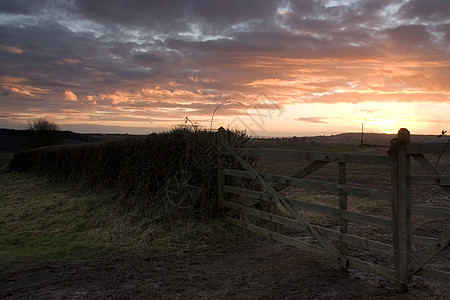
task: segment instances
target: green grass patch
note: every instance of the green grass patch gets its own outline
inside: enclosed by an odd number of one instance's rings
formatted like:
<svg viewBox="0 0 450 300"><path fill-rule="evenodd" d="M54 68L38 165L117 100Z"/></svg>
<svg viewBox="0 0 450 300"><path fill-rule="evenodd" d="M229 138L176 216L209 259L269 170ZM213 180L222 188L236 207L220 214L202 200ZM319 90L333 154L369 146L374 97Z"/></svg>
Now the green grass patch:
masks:
<svg viewBox="0 0 450 300"><path fill-rule="evenodd" d="M6 152L0 152L0 168L9 164L9 163L12 159L14 155L14 153Z"/></svg>
<svg viewBox="0 0 450 300"><path fill-rule="evenodd" d="M154 255L171 253L175 254L197 251L212 243L218 243L237 238L239 232L216 219L208 222L188 221L170 224L162 223L157 215L144 217L139 212L126 210L119 204L116 196L110 193L91 191L82 191L67 184L52 183L35 175L14 172L6 173L0 169L0 247L1 267L7 269L37 262L70 261L82 261L104 257Z"/></svg>

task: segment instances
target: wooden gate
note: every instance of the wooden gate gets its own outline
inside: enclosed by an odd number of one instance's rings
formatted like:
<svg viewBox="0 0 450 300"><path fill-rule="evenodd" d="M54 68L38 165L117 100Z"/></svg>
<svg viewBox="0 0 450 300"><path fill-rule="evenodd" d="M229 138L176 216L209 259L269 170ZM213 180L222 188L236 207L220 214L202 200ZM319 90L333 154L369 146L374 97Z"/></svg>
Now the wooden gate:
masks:
<svg viewBox="0 0 450 300"><path fill-rule="evenodd" d="M425 268L426 263L449 245L449 232L448 228L437 238L415 236L411 234L411 214L417 214L443 218L448 221L450 217L450 208L423 206L411 202L411 184L438 184L448 191L450 184L450 177L444 175L428 161L423 154L442 149L442 144L432 145L409 143L409 131L401 129L397 139L393 140L387 155L375 155L340 153L310 152L305 151L255 148L237 149L232 148L226 138L225 131L222 127L218 133L219 165L218 204L228 222L251 231L337 261L343 269L353 268L383 276L394 280L399 283L399 288L405 291L413 275L450 281L450 272ZM390 177L386 189L374 188L347 184L347 172L349 165L362 165L372 168L383 168ZM259 172L244 158L250 156L273 159L310 161L311 162L290 176ZM316 203L307 200L287 197L282 191L288 188L313 190L337 195L335 205ZM379 203L380 211L385 210L384 214L368 213L350 210L347 203L356 198ZM331 164L337 164L338 182L307 179L305 177ZM410 157L418 162L431 176L411 175ZM336 225L330 224L315 224L309 213L323 215L336 221ZM376 230L378 239L360 235L361 230L354 230L355 226ZM419 253L413 253L412 249L413 243L417 243L423 250ZM364 257L369 252L371 259ZM379 263L378 258L383 258L383 263ZM234 165L229 163L233 159Z"/></svg>

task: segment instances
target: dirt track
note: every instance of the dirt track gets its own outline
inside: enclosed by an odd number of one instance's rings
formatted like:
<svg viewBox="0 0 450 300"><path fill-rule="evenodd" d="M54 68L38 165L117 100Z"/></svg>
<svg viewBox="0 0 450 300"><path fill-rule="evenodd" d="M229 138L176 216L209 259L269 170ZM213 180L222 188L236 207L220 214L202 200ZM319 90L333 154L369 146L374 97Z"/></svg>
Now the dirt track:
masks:
<svg viewBox="0 0 450 300"><path fill-rule="evenodd" d="M413 284L407 294L397 294L392 283L380 278L353 270L346 272L340 270L338 265L292 247L257 237L244 241L212 246L199 253L175 257L170 254L156 257L108 259L82 264L35 265L13 273L0 272L0 298L5 299L198 299L380 299L448 299L449 285L437 282L420 281Z"/></svg>

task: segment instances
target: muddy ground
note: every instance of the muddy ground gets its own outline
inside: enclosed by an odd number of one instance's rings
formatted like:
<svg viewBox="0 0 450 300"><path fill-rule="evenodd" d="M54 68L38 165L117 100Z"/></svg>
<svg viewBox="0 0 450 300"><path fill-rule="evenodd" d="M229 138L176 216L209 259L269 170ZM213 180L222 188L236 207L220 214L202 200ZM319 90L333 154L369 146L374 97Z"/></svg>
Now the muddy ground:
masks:
<svg viewBox="0 0 450 300"><path fill-rule="evenodd" d="M19 271L11 272L0 272L0 299L6 299L449 299L450 284L422 280L418 277L405 294L398 294L393 283L375 276L353 270L342 272L337 264L292 247L259 237L251 237L245 240L233 242L225 245L211 245L200 253L178 256L169 254L136 258L112 258L81 264L50 264L29 266Z"/></svg>

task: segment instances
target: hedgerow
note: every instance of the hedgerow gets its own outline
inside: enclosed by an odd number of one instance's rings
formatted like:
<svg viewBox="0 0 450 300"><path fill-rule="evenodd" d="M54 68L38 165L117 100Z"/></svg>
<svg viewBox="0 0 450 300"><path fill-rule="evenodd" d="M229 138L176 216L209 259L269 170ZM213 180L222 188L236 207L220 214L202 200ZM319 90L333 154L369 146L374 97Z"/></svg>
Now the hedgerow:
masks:
<svg viewBox="0 0 450 300"><path fill-rule="evenodd" d="M156 133L139 137L130 137L119 140L100 143L44 147L16 153L8 167L8 171L36 172L53 180L70 181L84 186L105 188L114 190L120 197L122 205L128 208L137 208L145 215L166 220L184 218L206 219L215 216L217 209L217 150L215 146L216 134L209 131L186 128L178 128L162 133ZM228 131L227 138L234 147L243 147L250 140L244 132Z"/></svg>

